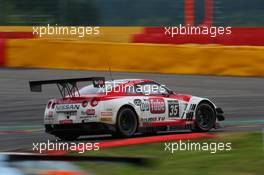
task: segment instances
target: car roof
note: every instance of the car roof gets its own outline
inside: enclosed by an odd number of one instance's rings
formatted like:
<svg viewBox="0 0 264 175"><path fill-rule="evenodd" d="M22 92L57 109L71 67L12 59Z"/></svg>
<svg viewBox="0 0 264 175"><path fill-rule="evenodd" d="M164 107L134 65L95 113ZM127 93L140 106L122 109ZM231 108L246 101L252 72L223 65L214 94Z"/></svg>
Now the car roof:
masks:
<svg viewBox="0 0 264 175"><path fill-rule="evenodd" d="M106 83L110 83L113 82L122 84L130 82L134 83L133 82L135 83L138 82L149 82L154 80L144 79L115 79L117 80L112 80L106 81Z"/></svg>

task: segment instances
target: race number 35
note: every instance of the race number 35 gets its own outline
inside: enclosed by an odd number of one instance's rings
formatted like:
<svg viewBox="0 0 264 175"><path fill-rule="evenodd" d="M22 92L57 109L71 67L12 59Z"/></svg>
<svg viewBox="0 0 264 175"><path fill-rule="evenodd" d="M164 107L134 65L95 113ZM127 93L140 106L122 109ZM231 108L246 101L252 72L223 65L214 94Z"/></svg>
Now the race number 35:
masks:
<svg viewBox="0 0 264 175"><path fill-rule="evenodd" d="M176 101L173 100L172 101L168 101L168 110L169 108L168 115L170 117L179 117L179 105L178 101L174 100Z"/></svg>

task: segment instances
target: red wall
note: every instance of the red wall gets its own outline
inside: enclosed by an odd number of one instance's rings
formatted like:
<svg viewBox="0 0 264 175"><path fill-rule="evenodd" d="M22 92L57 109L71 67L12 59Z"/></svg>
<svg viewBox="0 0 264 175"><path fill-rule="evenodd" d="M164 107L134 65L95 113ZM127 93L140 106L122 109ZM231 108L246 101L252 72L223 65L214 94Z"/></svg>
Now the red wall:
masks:
<svg viewBox="0 0 264 175"><path fill-rule="evenodd" d="M264 28L232 28L232 34L228 35L217 35L217 37L210 37L210 35L178 35L173 37L167 36L163 33L165 33L165 29L161 27L151 27L149 28L145 28L144 32L141 34L134 35L132 38L132 42L139 43L148 43L171 44L184 44L188 43L205 44L212 44L235 45L245 45L260 46L264 46Z"/></svg>
<svg viewBox="0 0 264 175"><path fill-rule="evenodd" d="M2 39L0 39L0 66L4 66L5 62L5 41Z"/></svg>
<svg viewBox="0 0 264 175"><path fill-rule="evenodd" d="M34 36L32 32L0 32L0 38L7 39L12 39L27 38L34 38Z"/></svg>

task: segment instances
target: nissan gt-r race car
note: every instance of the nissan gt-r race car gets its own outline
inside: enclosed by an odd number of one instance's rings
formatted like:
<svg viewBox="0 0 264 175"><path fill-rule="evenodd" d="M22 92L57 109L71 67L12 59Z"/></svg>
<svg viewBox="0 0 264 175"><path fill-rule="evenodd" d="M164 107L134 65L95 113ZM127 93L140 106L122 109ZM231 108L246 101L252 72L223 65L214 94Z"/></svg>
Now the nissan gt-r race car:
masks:
<svg viewBox="0 0 264 175"><path fill-rule="evenodd" d="M62 97L49 100L46 106L44 117L44 121L46 132L56 136L63 140L73 140L82 135L101 134L110 134L121 137L130 137L137 133L154 133L158 131L162 131L173 130L182 128L189 129L194 132L204 132L217 127L219 121L224 120L223 111L208 99L184 94L180 94L171 90L165 86L154 81L145 79L124 79L107 81L102 77L92 77L90 78L66 79L56 80L30 81L30 85L31 91L38 92L42 91L41 85L46 84L56 84L60 91ZM77 82L91 81L91 84L78 89Z"/></svg>

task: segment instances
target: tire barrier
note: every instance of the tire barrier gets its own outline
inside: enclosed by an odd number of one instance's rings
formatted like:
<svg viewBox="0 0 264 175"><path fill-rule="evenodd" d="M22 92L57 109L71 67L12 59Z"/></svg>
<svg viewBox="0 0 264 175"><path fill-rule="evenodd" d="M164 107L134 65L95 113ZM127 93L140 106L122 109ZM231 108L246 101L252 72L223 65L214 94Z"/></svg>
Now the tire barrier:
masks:
<svg viewBox="0 0 264 175"><path fill-rule="evenodd" d="M26 40L8 40L6 44L6 66L11 67L55 68L68 69L97 70L108 70L108 63L110 63L112 71L137 72L171 73L180 74L216 75L241 76L264 76L264 47L258 46L230 46L208 45L179 45L139 44L117 43L104 43L80 41L38 40L40 39Z"/></svg>

